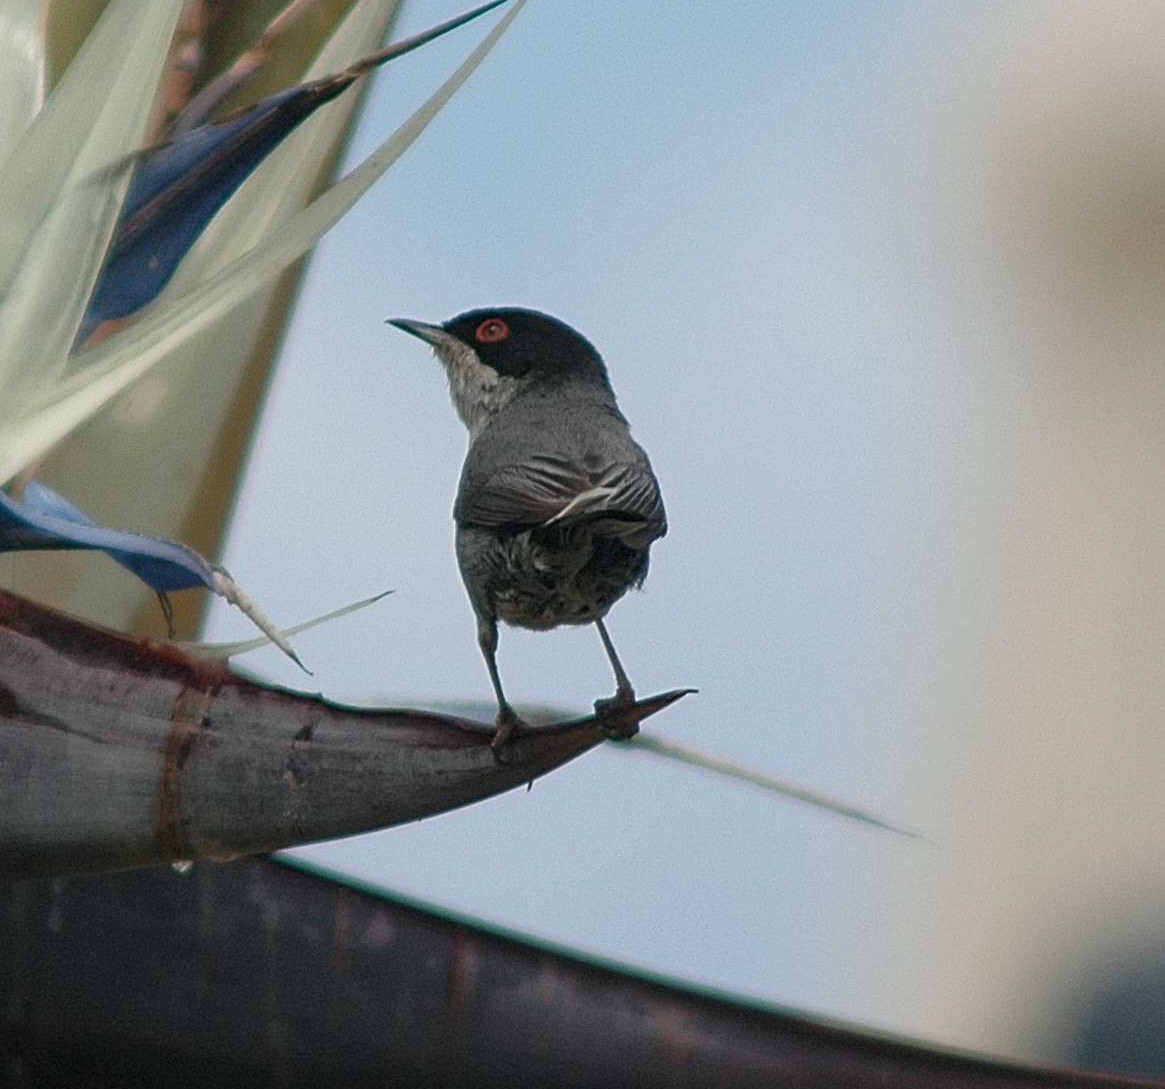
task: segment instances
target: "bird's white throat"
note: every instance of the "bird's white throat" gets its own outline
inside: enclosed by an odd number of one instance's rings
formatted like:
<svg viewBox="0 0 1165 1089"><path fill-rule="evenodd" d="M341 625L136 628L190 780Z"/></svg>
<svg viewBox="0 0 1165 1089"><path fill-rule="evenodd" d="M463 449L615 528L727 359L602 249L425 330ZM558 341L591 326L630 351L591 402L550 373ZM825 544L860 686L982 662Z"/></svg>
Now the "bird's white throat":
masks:
<svg viewBox="0 0 1165 1089"><path fill-rule="evenodd" d="M437 345L435 352L446 372L455 409L470 433L471 442L510 400L519 388L520 379L502 375L492 368L482 363L476 353L470 346L459 343Z"/></svg>

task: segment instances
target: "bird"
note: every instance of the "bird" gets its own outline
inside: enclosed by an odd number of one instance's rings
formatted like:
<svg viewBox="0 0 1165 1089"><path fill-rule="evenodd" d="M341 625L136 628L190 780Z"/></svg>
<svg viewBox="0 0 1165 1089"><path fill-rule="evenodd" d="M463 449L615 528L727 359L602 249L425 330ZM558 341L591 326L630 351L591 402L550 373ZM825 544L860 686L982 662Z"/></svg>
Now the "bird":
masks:
<svg viewBox="0 0 1165 1089"><path fill-rule="evenodd" d="M635 693L603 621L612 605L647 577L651 544L666 534L667 522L661 490L645 450L632 439L628 422L619 410L604 361L592 343L565 322L537 310L505 307L469 310L439 325L399 317L389 323L429 344L446 372L453 406L470 433L453 510L457 562L477 623L477 639L499 707L491 744L496 754L524 723L505 696L497 664L498 622L534 630L594 623L614 674L616 695L595 703L596 714L610 714L635 703Z"/></svg>

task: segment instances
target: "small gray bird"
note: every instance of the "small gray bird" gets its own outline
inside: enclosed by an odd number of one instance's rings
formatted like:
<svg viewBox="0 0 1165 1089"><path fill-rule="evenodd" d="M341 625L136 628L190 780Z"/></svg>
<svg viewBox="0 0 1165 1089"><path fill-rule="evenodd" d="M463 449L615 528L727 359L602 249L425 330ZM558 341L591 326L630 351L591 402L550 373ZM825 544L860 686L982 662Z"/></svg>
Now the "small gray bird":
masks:
<svg viewBox="0 0 1165 1089"><path fill-rule="evenodd" d="M640 586L647 575L650 545L668 529L661 493L645 451L632 440L627 422L619 411L601 356L583 336L556 318L523 308L468 311L439 326L398 318L390 323L430 344L446 370L454 406L469 431L469 445L454 507L457 561L478 623L478 639L498 702L495 751L522 722L505 698L496 662L497 620L540 631L564 624L595 624L616 677L617 690L613 699L595 704L598 710L634 703L634 693L602 620L610 608L632 586Z"/></svg>

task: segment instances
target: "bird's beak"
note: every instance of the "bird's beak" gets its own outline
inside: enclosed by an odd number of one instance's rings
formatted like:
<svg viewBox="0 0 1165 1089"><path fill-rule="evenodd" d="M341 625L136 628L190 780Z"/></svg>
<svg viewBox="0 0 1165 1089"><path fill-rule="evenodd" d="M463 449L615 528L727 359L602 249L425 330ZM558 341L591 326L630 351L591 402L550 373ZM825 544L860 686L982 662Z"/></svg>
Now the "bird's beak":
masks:
<svg viewBox="0 0 1165 1089"><path fill-rule="evenodd" d="M388 323L424 341L434 347L448 346L453 342L459 343L455 337L440 326L411 319L388 319Z"/></svg>

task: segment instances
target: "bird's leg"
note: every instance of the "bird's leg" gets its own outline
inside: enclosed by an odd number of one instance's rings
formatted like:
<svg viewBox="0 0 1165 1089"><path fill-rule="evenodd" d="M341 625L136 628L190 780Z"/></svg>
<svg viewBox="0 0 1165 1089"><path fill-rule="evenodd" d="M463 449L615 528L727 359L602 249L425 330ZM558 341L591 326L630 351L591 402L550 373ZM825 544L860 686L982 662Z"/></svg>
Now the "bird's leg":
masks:
<svg viewBox="0 0 1165 1089"><path fill-rule="evenodd" d="M617 689L613 698L596 701L595 706L596 713L600 714L624 708L635 702L635 694L628 677L619 659L602 619L595 621L602 643L615 675Z"/></svg>
<svg viewBox="0 0 1165 1089"><path fill-rule="evenodd" d="M496 661L496 655L498 636L496 621L481 616L478 622L478 642L485 660L498 705L495 733L491 741L491 747L495 753L499 752L516 729L526 725L509 704L504 694Z"/></svg>

